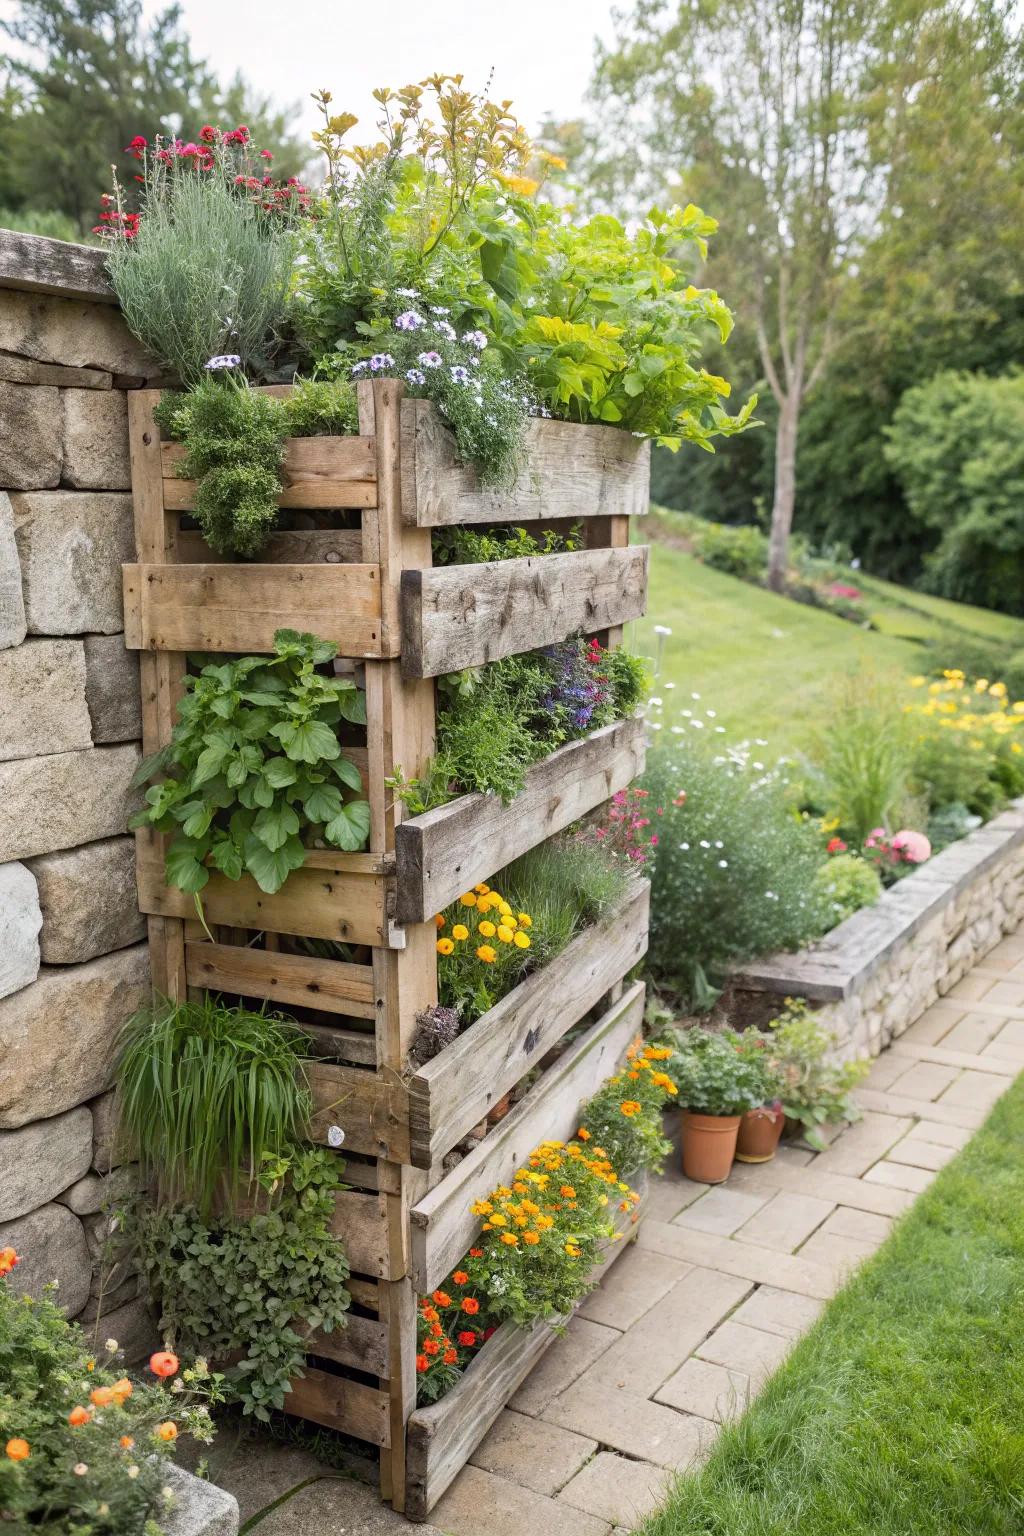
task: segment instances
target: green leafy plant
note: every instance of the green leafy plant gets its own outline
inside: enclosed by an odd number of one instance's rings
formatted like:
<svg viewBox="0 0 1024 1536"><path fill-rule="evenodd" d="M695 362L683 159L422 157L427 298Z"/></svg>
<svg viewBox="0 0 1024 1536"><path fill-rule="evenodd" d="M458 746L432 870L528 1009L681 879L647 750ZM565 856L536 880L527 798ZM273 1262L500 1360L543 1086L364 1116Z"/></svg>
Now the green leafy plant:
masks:
<svg viewBox="0 0 1024 1536"><path fill-rule="evenodd" d="M882 892L882 882L876 867L857 855L848 853L840 853L821 865L815 878L825 913L831 913L834 926L860 909L875 904Z"/></svg>
<svg viewBox="0 0 1024 1536"><path fill-rule="evenodd" d="M563 535L547 528L538 538L524 528L504 525L480 531L466 525L433 530L432 538L434 565L481 563L579 550L582 546L581 526L577 524Z"/></svg>
<svg viewBox="0 0 1024 1536"><path fill-rule="evenodd" d="M194 1204L206 1220L219 1194L227 1209L244 1196L267 1159L281 1157L309 1118L311 1103L301 1064L308 1053L307 1039L296 1025L278 1015L229 1007L205 992L199 1001L158 1001L133 1015L122 1030L117 1066L121 1126L126 1142L136 1148L157 1204Z"/></svg>
<svg viewBox="0 0 1024 1536"><path fill-rule="evenodd" d="M820 1132L821 1126L858 1121L862 1114L851 1096L852 1091L870 1070L870 1061L865 1059L836 1063L830 1057L836 1045L835 1036L821 1025L808 1005L802 1000L788 999L783 1011L771 1024L765 1043L771 1070L786 1116L803 1124L806 1141L818 1150L824 1150L826 1144Z"/></svg>
<svg viewBox="0 0 1024 1536"><path fill-rule="evenodd" d="M631 1050L624 1070L610 1078L582 1109L577 1137L605 1153L615 1168L623 1171L628 1180L645 1169L659 1173L672 1145L663 1134L663 1111L677 1094L674 1080L660 1065L670 1057L671 1051L653 1044L642 1048L638 1042Z"/></svg>
<svg viewBox="0 0 1024 1536"><path fill-rule="evenodd" d="M97 1351L77 1324L68 1320L56 1301L56 1286L49 1286L39 1298L13 1292L0 1276L0 1448L0 1519L14 1532L39 1532L41 1536L124 1536L129 1531L158 1536L174 1505L164 1492L166 1466L181 1433L205 1443L213 1439L214 1427L207 1405L221 1400L221 1376L211 1375L203 1364L185 1369L173 1384L154 1378L132 1381L126 1376L116 1338Z"/></svg>
<svg viewBox="0 0 1024 1536"><path fill-rule="evenodd" d="M694 1026L675 1032L673 1052L666 1065L666 1072L677 1086L679 1107L714 1117L737 1115L763 1104L772 1097L770 1080L763 1059L741 1049L741 1038L731 1030L711 1031Z"/></svg>
<svg viewBox="0 0 1024 1536"><path fill-rule="evenodd" d="M304 832L349 852L363 847L369 832L369 805L363 800L344 799L345 793L361 790L360 772L343 753L336 731L342 721L365 723L365 698L350 679L323 675L318 669L335 657L338 648L311 635L282 630L276 633L274 658L251 656L204 666L198 676L189 677L169 745L139 766L137 784L167 774L146 791L146 807L133 821L172 835L165 859L168 883L188 892L201 892L213 868L234 881L248 872L263 891L273 894L305 859Z"/></svg>
<svg viewBox="0 0 1024 1536"><path fill-rule="evenodd" d="M820 734L812 753L823 780L822 792L830 816L837 817L844 834L861 844L872 829L911 822L906 806L910 797L911 747L901 688L895 679L880 677L863 670L838 682L834 713L826 730Z"/></svg>
<svg viewBox="0 0 1024 1536"><path fill-rule="evenodd" d="M351 1297L345 1287L349 1271L342 1244L331 1234L336 1192L342 1188L339 1157L328 1149L291 1148L284 1157L266 1159L259 1173L260 1196L255 1213L246 1217L204 1220L197 1207L156 1208L141 1199L121 1213L125 1238L138 1257L161 1309L161 1325L176 1345L192 1345L223 1361L242 1351L243 1358L225 1369L225 1389L240 1401L244 1412L266 1422L272 1409L282 1408L290 1381L302 1376L308 1336L318 1330L329 1334L344 1325Z"/></svg>
<svg viewBox="0 0 1024 1536"><path fill-rule="evenodd" d="M259 553L279 518L278 500L284 485L282 468L287 437L352 434L358 430L355 392L351 384L301 380L284 400L252 389L242 375L228 369L206 376L188 393L165 393L153 415L170 438L184 444L186 452L177 469L179 476L196 481L195 515L207 544L218 553L250 557Z"/></svg>

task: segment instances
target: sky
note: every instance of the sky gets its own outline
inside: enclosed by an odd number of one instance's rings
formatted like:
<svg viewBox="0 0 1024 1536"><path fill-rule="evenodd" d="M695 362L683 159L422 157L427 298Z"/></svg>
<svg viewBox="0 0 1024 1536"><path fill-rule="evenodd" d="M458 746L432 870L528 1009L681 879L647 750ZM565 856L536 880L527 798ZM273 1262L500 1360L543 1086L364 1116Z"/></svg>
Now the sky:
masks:
<svg viewBox="0 0 1024 1536"><path fill-rule="evenodd" d="M284 0L181 0L184 23L197 53L225 79L239 69L258 90L282 104L298 104L298 122L310 132L319 122L309 94L325 86L333 93L335 110L354 110L361 120L353 140L373 140L376 105L369 94L377 86L399 87L435 72L464 74L467 87L481 89L493 66L492 99L512 98L514 111L530 132L548 113L565 120L580 113L592 65L595 34L610 42L614 36L611 0L464 0ZM144 0L147 20L163 8L163 0Z"/></svg>

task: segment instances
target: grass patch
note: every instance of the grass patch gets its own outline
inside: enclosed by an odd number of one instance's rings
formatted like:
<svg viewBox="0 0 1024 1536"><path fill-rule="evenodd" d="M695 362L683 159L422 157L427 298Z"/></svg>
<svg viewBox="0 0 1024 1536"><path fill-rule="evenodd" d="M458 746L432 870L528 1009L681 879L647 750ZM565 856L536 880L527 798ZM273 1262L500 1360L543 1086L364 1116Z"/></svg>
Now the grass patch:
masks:
<svg viewBox="0 0 1024 1536"><path fill-rule="evenodd" d="M1018 1536L1024 1528L1024 1077L1010 1089L966 1149L944 1170L878 1253L836 1298L740 1422L725 1431L705 1468L678 1484L663 1511L638 1528L645 1536L909 1536Z"/></svg>

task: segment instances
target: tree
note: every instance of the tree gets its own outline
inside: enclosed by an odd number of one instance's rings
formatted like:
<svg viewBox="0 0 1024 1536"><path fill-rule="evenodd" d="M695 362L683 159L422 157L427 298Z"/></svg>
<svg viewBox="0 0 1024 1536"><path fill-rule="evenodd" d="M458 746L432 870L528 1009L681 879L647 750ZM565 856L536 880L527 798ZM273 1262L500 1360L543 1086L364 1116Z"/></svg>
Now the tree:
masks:
<svg viewBox="0 0 1024 1536"><path fill-rule="evenodd" d="M285 174L303 160L282 119L263 101L255 104L239 76L224 91L208 66L194 57L182 26L180 5L172 4L144 26L141 0L22 0L13 19L0 22L0 29L19 47L2 61L9 85L0 95L0 202L11 207L61 212L71 218L83 235L95 224L99 195L109 188L112 164L123 163L124 147L140 132L151 138L160 131L197 132L204 121L241 120L274 151L285 150Z"/></svg>

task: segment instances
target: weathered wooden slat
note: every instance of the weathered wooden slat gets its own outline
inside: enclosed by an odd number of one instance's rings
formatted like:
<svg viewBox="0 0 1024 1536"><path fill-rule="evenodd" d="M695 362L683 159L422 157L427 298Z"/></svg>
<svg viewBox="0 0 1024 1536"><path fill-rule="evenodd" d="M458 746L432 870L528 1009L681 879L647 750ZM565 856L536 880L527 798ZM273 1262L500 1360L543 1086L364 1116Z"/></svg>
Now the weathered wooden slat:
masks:
<svg viewBox="0 0 1024 1536"><path fill-rule="evenodd" d="M376 448L372 437L348 436L287 439L283 469L285 487L277 503L282 507L314 510L373 507L376 503ZM195 506L196 482L177 477L176 468L186 454L182 444L167 442L161 444L164 505L167 511L193 511Z"/></svg>
<svg viewBox="0 0 1024 1536"><path fill-rule="evenodd" d="M137 622L126 633L126 646L154 651L271 652L276 630L286 628L310 631L337 644L342 655L354 657L378 657L382 654L379 568L366 564L270 565L212 564L124 565L124 604L138 614Z"/></svg>
<svg viewBox="0 0 1024 1536"><path fill-rule="evenodd" d="M391 1274L387 1212L387 1196L382 1193L371 1193L350 1189L335 1193L331 1232L342 1241L350 1267L354 1273L378 1279L402 1278Z"/></svg>
<svg viewBox="0 0 1024 1536"><path fill-rule="evenodd" d="M356 1030L327 1025L310 1024L303 1021L301 1027L309 1039L311 1052L315 1057L335 1059L359 1065L374 1066L378 1062L374 1029Z"/></svg>
<svg viewBox="0 0 1024 1536"><path fill-rule="evenodd" d="M214 873L200 895L206 922L303 936L336 939L355 944L387 945L386 877L373 868L379 862L370 855L326 854L319 850L308 855L306 865L291 873L281 890L272 896L264 893L248 875L235 882ZM196 918L195 897L165 884L163 842L146 828L136 833L136 869L140 911L157 916L190 919Z"/></svg>
<svg viewBox="0 0 1024 1536"><path fill-rule="evenodd" d="M402 670L407 677L434 677L552 644L581 631L589 635L640 617L646 609L648 546L602 548L476 564L403 571L401 581L402 613Z"/></svg>
<svg viewBox="0 0 1024 1536"><path fill-rule="evenodd" d="M358 965L243 946L194 942L185 946L189 984L215 990L280 1003L311 1006L327 1012L369 1019L375 1016L372 969L369 965Z"/></svg>
<svg viewBox="0 0 1024 1536"><path fill-rule="evenodd" d="M420 1294L435 1290L469 1248L481 1222L470 1210L471 1203L485 1197L496 1185L511 1182L512 1175L539 1142L548 1138L564 1139L574 1131L580 1106L612 1074L642 1024L645 984L638 982L568 1049L489 1135L411 1210L411 1277Z"/></svg>
<svg viewBox="0 0 1024 1536"><path fill-rule="evenodd" d="M606 919L583 932L551 963L525 980L415 1074L408 1084L411 1152L414 1166L427 1169L450 1150L512 1086L642 958L647 949L650 886L639 879Z"/></svg>
<svg viewBox="0 0 1024 1536"><path fill-rule="evenodd" d="M313 1115L306 1133L313 1142L329 1145L329 1129L337 1124L344 1132L344 1146L347 1150L400 1163L409 1163L408 1101L406 1087L395 1074L374 1072L347 1065L312 1061L305 1069L313 1099Z"/></svg>
<svg viewBox="0 0 1024 1536"><path fill-rule="evenodd" d="M402 509L405 520L423 526L510 521L521 522L618 514L640 516L648 511L650 443L620 429L606 426L583 426L541 418L530 420L524 433L524 466L513 489L481 488L476 471L460 462L454 439L429 401L402 401Z"/></svg>
<svg viewBox="0 0 1024 1536"><path fill-rule="evenodd" d="M407 1460L406 1513L411 1520L423 1521L540 1357L561 1332L568 1318L553 1322L538 1321L526 1329L505 1322L485 1344L453 1389L437 1402L414 1410L407 1428ZM633 1224L620 1217L618 1222L622 1238L609 1244L604 1257L591 1276L595 1284L629 1245L626 1236Z"/></svg>
<svg viewBox="0 0 1024 1536"><path fill-rule="evenodd" d="M381 1447L389 1445L390 1431L387 1394L343 1375L335 1375L314 1367L307 1366L303 1377L291 1383L284 1402L284 1412L304 1418Z"/></svg>
<svg viewBox="0 0 1024 1536"><path fill-rule="evenodd" d="M260 555L260 564L357 564L362 562L362 535L359 529L312 529L279 531L270 535ZM199 531L183 530L178 533L178 560L183 563L198 564L233 563L228 556L221 557L212 551Z"/></svg>
<svg viewBox="0 0 1024 1536"><path fill-rule="evenodd" d="M396 885L397 919L403 923L425 922L477 882L485 880L521 854L560 831L630 783L643 769L645 757L644 725L640 719L628 719L603 728L583 740L567 744L527 771L525 787L507 807L495 796L467 795L405 822L396 829L397 880Z"/></svg>
<svg viewBox="0 0 1024 1536"><path fill-rule="evenodd" d="M314 1332L305 1340L307 1354L316 1355L372 1376L386 1377L388 1368L386 1331L379 1320L348 1313L346 1325L329 1334Z"/></svg>
<svg viewBox="0 0 1024 1536"><path fill-rule="evenodd" d="M0 284L4 287L57 296L67 299L84 299L93 303L116 304L118 299L107 277L105 252L97 248L14 230L2 229L0 233ZM158 373L157 364L152 364L151 374Z"/></svg>

